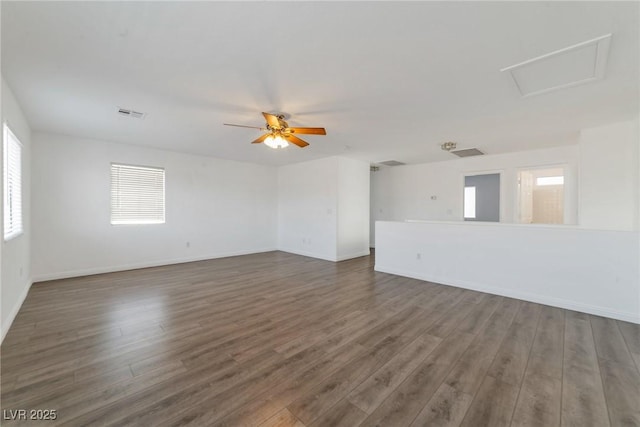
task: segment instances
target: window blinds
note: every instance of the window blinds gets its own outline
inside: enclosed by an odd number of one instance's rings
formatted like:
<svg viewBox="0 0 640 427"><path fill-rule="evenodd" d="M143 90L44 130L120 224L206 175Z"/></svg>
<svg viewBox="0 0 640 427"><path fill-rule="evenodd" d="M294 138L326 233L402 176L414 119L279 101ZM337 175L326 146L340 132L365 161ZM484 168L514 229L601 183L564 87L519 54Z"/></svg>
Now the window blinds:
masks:
<svg viewBox="0 0 640 427"><path fill-rule="evenodd" d="M22 182L21 171L22 145L6 124L4 124L4 174L3 178L4 192L4 239L5 241L17 236L23 232L22 213Z"/></svg>
<svg viewBox="0 0 640 427"><path fill-rule="evenodd" d="M156 224L165 222L165 169L117 164L111 164L111 224Z"/></svg>

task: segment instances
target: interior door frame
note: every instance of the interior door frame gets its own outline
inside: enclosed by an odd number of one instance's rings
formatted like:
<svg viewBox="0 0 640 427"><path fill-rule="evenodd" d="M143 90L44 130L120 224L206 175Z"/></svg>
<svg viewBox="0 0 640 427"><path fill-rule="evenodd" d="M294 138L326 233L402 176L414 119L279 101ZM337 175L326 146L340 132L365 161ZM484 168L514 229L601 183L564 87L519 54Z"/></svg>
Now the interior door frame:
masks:
<svg viewBox="0 0 640 427"><path fill-rule="evenodd" d="M563 187L563 224L537 224L540 225L548 225L552 226L557 225L566 225L571 223L570 206L570 200L568 196L568 181L570 180L571 173L570 164L566 162L556 163L541 165L517 167L515 170L516 174L516 183L515 190L516 192L514 213L515 215L513 223L527 225L526 223L520 223L521 210L520 173L523 171L561 168L563 171L564 182Z"/></svg>
<svg viewBox="0 0 640 427"><path fill-rule="evenodd" d="M464 214L464 197L465 179L467 176L471 176L495 174L499 174L499 183L500 187L499 196L499 219L498 223L504 222L506 215L506 207L504 202L506 194L505 189L504 181L505 169L489 169L487 170L465 170L460 174L459 183L461 202L461 206L459 220L465 222L483 222L481 221L465 221ZM490 224L495 222L486 222Z"/></svg>

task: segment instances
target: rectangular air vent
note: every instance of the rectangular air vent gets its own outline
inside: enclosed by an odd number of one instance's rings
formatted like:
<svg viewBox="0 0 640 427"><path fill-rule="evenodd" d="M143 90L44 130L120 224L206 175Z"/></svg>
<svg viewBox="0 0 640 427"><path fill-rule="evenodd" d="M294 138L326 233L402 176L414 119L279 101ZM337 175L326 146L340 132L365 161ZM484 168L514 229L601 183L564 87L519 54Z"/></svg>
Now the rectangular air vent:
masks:
<svg viewBox="0 0 640 427"><path fill-rule="evenodd" d="M389 160L389 161L380 162L378 163L387 166L396 166L405 165L405 163L393 160Z"/></svg>
<svg viewBox="0 0 640 427"><path fill-rule="evenodd" d="M139 112L134 110L123 108L118 108L118 114L124 116L139 119L143 119L146 115L146 113Z"/></svg>
<svg viewBox="0 0 640 427"><path fill-rule="evenodd" d="M472 149L465 149L461 150L453 151L451 153L456 155L459 157L467 157L483 155L486 154L481 151L475 148L470 148Z"/></svg>

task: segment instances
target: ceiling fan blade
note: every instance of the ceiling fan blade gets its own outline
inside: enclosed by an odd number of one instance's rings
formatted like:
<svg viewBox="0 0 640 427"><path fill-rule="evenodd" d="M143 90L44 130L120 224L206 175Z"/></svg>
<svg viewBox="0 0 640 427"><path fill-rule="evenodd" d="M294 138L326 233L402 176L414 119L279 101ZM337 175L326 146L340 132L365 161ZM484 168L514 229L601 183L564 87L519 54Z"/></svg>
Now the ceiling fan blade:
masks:
<svg viewBox="0 0 640 427"><path fill-rule="evenodd" d="M285 132L295 133L300 134L326 135L326 131L325 128L321 128L299 127L292 127L286 129Z"/></svg>
<svg viewBox="0 0 640 427"><path fill-rule="evenodd" d="M255 129L266 130L265 128L261 127L252 126L233 124L223 123L223 125L230 126L247 128L251 128Z"/></svg>
<svg viewBox="0 0 640 427"><path fill-rule="evenodd" d="M309 144L303 140L292 135L283 135L284 138L289 142L298 146L302 148L308 146Z"/></svg>
<svg viewBox="0 0 640 427"><path fill-rule="evenodd" d="M252 144L256 144L261 143L270 135L272 134L268 133L266 134L265 134L256 139L257 140L252 141Z"/></svg>
<svg viewBox="0 0 640 427"><path fill-rule="evenodd" d="M267 123L270 127L275 128L277 129L281 127L277 116L269 113L263 112L262 113L265 118Z"/></svg>

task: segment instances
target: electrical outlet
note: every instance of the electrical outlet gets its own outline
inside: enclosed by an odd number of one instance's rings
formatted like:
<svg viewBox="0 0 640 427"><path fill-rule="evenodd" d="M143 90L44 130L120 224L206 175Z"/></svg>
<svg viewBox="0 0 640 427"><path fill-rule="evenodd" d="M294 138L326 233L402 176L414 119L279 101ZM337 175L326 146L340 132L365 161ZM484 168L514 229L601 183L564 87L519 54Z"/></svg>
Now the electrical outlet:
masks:
<svg viewBox="0 0 640 427"><path fill-rule="evenodd" d="M186 247L189 248L190 247L190 243L188 240L186 243Z"/></svg>
<svg viewBox="0 0 640 427"><path fill-rule="evenodd" d="M421 253L417 253L416 255L416 259L419 260L421 260Z"/></svg>

